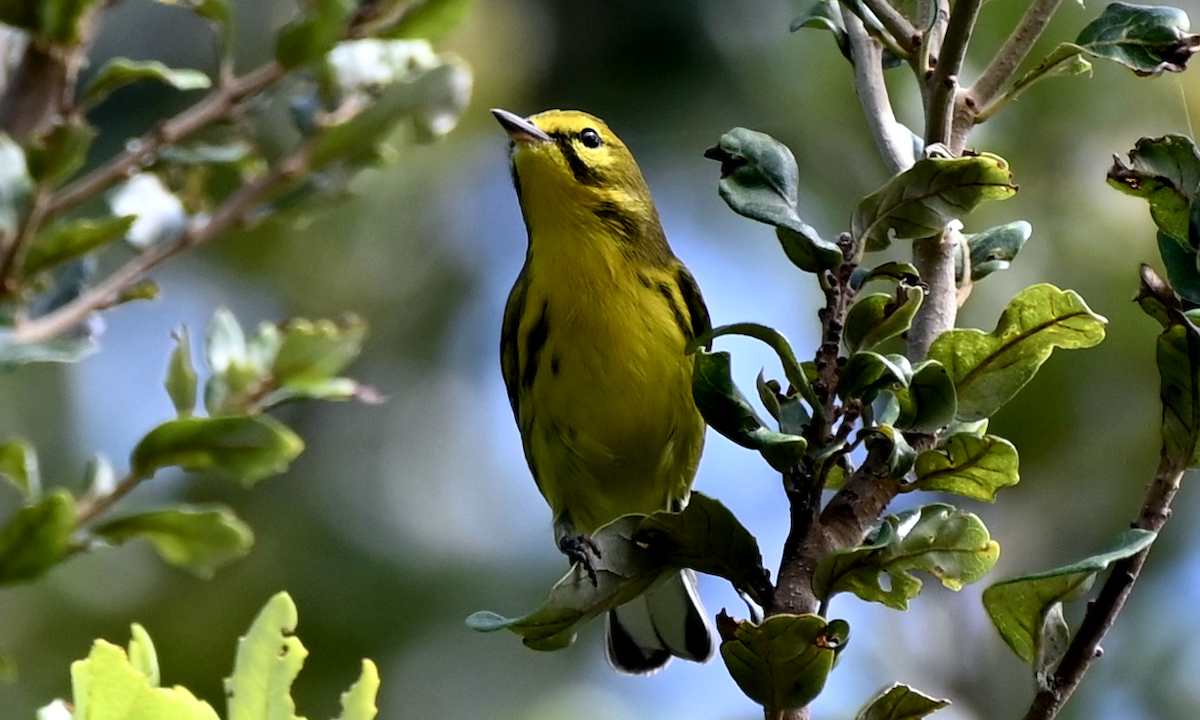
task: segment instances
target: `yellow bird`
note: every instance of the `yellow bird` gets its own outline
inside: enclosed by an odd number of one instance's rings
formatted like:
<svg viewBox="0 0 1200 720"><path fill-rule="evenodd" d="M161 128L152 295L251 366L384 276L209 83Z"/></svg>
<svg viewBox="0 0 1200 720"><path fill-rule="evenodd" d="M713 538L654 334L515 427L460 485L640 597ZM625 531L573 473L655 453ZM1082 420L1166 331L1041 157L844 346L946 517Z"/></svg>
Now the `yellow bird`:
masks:
<svg viewBox="0 0 1200 720"><path fill-rule="evenodd" d="M711 328L709 315L693 276L670 249L642 173L628 148L602 121L584 112L552 110L526 118L495 108L493 114L511 137L511 174L529 235L525 263L506 303L501 340L501 361L504 379L531 473L552 511L556 539L562 552L591 571L589 534L622 515L681 509L687 500L701 454L706 429L691 394L692 358L684 353L687 342ZM675 656L702 663L713 655L713 628L697 596L694 573L685 571L662 580L644 594L608 614L607 658L619 671L643 674L656 671Z"/></svg>

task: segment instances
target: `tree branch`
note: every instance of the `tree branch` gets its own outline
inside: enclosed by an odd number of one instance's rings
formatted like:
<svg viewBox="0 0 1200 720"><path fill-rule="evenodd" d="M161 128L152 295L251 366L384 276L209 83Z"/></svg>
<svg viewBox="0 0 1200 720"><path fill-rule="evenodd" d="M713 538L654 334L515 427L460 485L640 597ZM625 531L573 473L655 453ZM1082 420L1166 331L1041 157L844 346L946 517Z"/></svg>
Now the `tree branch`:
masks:
<svg viewBox="0 0 1200 720"><path fill-rule="evenodd" d="M879 20L881 24L896 41L900 48L909 53L916 51L920 46L922 42L921 32L902 14L898 11L886 0L862 0L862 4ZM843 12L847 7L843 5Z"/></svg>
<svg viewBox="0 0 1200 720"><path fill-rule="evenodd" d="M1116 563L1095 601L1091 603L1079 629L1049 682L1050 688L1041 690L1036 696L1024 720L1051 720L1056 717L1075 690L1095 659L1100 656L1100 642L1113 625L1132 589L1153 545L1136 554ZM1146 492L1142 508L1133 523L1134 527L1159 532L1170 517L1170 504L1180 485L1184 469L1174 465L1164 453L1154 476Z"/></svg>
<svg viewBox="0 0 1200 720"><path fill-rule="evenodd" d="M943 143L950 147L955 155L961 153L961 148L954 148L951 142L951 132L955 105L958 101L959 77L962 71L970 38L982 4L982 0L956 0L949 16L944 39L932 76L929 80L930 94L926 112L925 144Z"/></svg>
<svg viewBox="0 0 1200 720"><path fill-rule="evenodd" d="M883 76L881 44L868 35L861 19L843 5L841 10L849 39L855 76L855 85L869 128L882 157L890 172L899 173L910 167L914 163L913 141L910 132L896 120Z"/></svg>
<svg viewBox="0 0 1200 720"><path fill-rule="evenodd" d="M1033 0L1022 18L983 72L965 92L966 105L978 109L990 104L1012 77L1038 39L1063 0Z"/></svg>

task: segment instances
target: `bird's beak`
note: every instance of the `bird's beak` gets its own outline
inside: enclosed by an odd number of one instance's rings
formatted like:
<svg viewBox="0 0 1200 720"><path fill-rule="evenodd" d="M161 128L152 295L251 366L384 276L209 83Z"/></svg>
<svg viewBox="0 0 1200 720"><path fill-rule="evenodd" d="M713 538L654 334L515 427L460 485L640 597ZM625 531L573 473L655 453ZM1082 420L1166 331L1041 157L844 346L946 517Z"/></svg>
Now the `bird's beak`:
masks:
<svg viewBox="0 0 1200 720"><path fill-rule="evenodd" d="M545 142L551 140L550 136L526 119L503 109L493 108L491 111L498 121L506 131L514 142L527 143Z"/></svg>

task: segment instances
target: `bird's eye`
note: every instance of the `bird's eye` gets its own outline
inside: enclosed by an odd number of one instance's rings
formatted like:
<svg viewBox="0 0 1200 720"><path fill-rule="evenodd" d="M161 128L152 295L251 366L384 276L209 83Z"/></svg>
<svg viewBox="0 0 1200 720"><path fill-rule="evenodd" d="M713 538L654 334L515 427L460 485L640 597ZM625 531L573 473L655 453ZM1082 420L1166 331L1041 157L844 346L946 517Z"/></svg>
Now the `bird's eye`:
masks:
<svg viewBox="0 0 1200 720"><path fill-rule="evenodd" d="M580 140L585 147L592 148L598 148L602 143L601 137L597 131L591 128L586 128L579 134Z"/></svg>

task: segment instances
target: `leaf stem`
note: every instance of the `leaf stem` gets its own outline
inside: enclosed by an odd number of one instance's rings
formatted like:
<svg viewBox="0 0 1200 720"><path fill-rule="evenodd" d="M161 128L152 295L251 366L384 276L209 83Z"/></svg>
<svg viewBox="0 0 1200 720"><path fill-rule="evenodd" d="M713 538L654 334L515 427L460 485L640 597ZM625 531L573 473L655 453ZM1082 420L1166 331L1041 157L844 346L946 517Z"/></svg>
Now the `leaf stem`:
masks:
<svg viewBox="0 0 1200 720"><path fill-rule="evenodd" d="M1051 720L1056 717L1078 686L1094 660L1100 656L1100 642L1113 625L1140 574L1153 544L1135 555L1115 563L1107 580L1095 600L1091 603L1078 631L1049 681L1050 688L1038 692L1023 720ZM1164 451L1154 476L1146 492L1141 510L1133 523L1134 527L1159 532L1171 515L1170 504L1180 485L1184 470L1169 459Z"/></svg>
<svg viewBox="0 0 1200 720"><path fill-rule="evenodd" d="M989 105L1011 79L1061 4L1062 0L1033 0L1020 21L981 74L966 92L965 102L968 107L978 109ZM973 116L967 126L979 121Z"/></svg>
<svg viewBox="0 0 1200 720"><path fill-rule="evenodd" d="M869 36L860 18L843 5L841 11L849 39L855 75L855 85L869 128L884 161L890 172L898 174L910 167L914 163L913 143L910 133L896 121L883 75L882 60L882 48L877 40Z"/></svg>
<svg viewBox="0 0 1200 720"><path fill-rule="evenodd" d="M124 497L148 477L131 471L113 486L111 492L87 499L76 508L75 527L81 528L109 509Z"/></svg>

